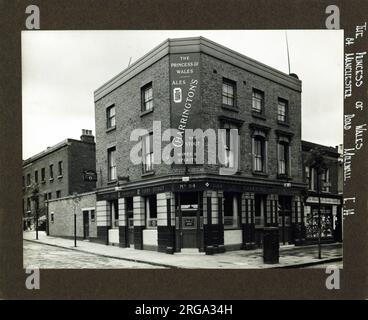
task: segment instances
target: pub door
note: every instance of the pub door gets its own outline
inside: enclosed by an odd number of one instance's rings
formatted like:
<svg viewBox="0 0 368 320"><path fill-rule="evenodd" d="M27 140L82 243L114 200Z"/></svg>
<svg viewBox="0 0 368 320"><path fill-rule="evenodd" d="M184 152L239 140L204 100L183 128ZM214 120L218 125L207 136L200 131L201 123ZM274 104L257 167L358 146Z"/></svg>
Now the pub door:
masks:
<svg viewBox="0 0 368 320"><path fill-rule="evenodd" d="M291 239L291 221L292 201L292 197L290 196L279 196L279 220L278 222L279 226L279 230L280 242L285 245L287 243L292 243L293 239Z"/></svg>
<svg viewBox="0 0 368 320"><path fill-rule="evenodd" d="M178 242L180 248L200 248L201 244L200 237L203 226L203 222L202 213L198 204L199 200L199 193L195 192L190 192L186 193L177 193L177 215L176 219L179 237Z"/></svg>
<svg viewBox="0 0 368 320"><path fill-rule="evenodd" d="M133 247L134 245L134 228L133 201L133 197L127 197L126 200L126 211L128 230L128 242L130 247Z"/></svg>

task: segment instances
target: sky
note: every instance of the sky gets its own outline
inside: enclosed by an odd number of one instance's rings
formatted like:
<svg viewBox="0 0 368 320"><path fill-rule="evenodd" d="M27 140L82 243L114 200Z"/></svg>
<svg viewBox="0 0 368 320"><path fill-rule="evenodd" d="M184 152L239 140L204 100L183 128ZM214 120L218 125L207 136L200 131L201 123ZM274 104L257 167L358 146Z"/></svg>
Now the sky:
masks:
<svg viewBox="0 0 368 320"><path fill-rule="evenodd" d="M202 36L288 74L288 65L285 30L200 30L136 31L22 31L22 97L23 119L23 160L67 138L79 139L82 129L91 129L95 134L93 93L96 89L126 68L130 61L135 61L168 38ZM302 83L302 139L330 146L334 146L343 143L343 30L287 30L291 72L297 74Z"/></svg>

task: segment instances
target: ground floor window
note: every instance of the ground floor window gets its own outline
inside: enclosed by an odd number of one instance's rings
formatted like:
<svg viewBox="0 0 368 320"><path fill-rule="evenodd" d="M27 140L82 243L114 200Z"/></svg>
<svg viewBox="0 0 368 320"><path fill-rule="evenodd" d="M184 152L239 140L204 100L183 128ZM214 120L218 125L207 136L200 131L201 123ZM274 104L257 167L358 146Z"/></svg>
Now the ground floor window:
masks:
<svg viewBox="0 0 368 320"><path fill-rule="evenodd" d="M118 200L112 200L108 202L108 207L110 215L111 221L111 227L114 228L118 228L119 226L119 217L118 204Z"/></svg>
<svg viewBox="0 0 368 320"><path fill-rule="evenodd" d="M229 192L224 192L224 211L223 218L224 228L227 229L240 228L241 222L241 194L237 193Z"/></svg>
<svg viewBox="0 0 368 320"><path fill-rule="evenodd" d="M312 205L310 206L305 206L304 211L305 216L306 236L308 238L319 238L319 220L318 205ZM321 236L324 238L333 237L333 217L332 206L325 205L321 205L320 211L321 225Z"/></svg>
<svg viewBox="0 0 368 320"><path fill-rule="evenodd" d="M146 224L147 228L153 228L157 227L157 200L156 195L151 195L153 196L149 196L145 197L145 208Z"/></svg>
<svg viewBox="0 0 368 320"><path fill-rule="evenodd" d="M261 227L265 225L265 224L266 218L265 220L266 212L266 195L260 194L255 194L255 226L257 227Z"/></svg>

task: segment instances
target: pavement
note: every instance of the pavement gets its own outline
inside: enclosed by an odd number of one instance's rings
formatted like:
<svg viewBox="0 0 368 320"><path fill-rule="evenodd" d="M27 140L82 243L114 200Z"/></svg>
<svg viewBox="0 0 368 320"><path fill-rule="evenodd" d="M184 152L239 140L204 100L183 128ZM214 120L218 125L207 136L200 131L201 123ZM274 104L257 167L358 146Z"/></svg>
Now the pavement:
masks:
<svg viewBox="0 0 368 320"><path fill-rule="evenodd" d="M39 232L39 240L35 240L36 236L34 231L28 231L23 233L24 243L26 244L24 252L24 262L31 262L37 265L37 259L30 259L33 250L27 250L27 243L36 243L42 245L48 245L44 249L44 254L39 256L41 269L42 260L52 259L52 254L55 254L55 248L66 249L70 252L75 252L93 255L96 263L93 262L93 257L83 257L82 262L78 262L77 268L130 268L139 267L146 268L148 264L152 268L178 268L201 269L257 269L280 268L296 268L313 267L320 268L328 264L335 262L342 261L342 244L324 244L322 247L322 259L317 259L318 249L316 245L297 247L290 245L280 247L280 256L278 264L263 264L262 249L230 251L220 254L208 255L190 250L184 250L180 253L176 253L172 255L155 251L141 250L136 250L132 248L122 248L115 246L109 246L87 241L78 240L77 247L74 247L74 240L49 236L43 232ZM52 268L65 268L65 265L71 265L62 260L69 255L57 254L55 263L51 263ZM110 259L110 260L101 260L101 258ZM128 262L133 264L124 265ZM69 262L73 265L72 261Z"/></svg>

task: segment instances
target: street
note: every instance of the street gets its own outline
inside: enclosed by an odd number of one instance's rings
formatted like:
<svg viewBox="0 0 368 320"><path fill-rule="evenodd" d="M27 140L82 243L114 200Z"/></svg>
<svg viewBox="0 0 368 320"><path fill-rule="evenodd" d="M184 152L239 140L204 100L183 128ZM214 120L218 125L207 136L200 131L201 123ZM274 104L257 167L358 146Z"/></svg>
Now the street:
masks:
<svg viewBox="0 0 368 320"><path fill-rule="evenodd" d="M109 269L116 268L120 269L125 268L163 268L161 267L148 264L129 261L118 259L104 257L99 255L91 254L53 246L26 241L23 241L23 247L24 267L31 266L29 265L37 266L42 269L78 269L83 268L104 269L102 268Z"/></svg>
<svg viewBox="0 0 368 320"><path fill-rule="evenodd" d="M262 257L262 249L229 251L221 254L211 255L186 250L172 255L160 252L147 250L137 250L133 248L122 248L115 246L100 244L88 241L78 241L78 246L74 248L74 240L49 236L43 232L39 232L39 240L35 240L35 232L24 232L24 266L31 264L45 268L122 268L181 268L252 269L277 268L282 267L303 268L311 266L315 268L325 268L324 264L343 264L336 261L342 258L342 244L327 244L322 246L322 260L317 259L318 246L314 245L306 246L297 246L289 245L280 247L280 259L278 264L265 264Z"/></svg>

